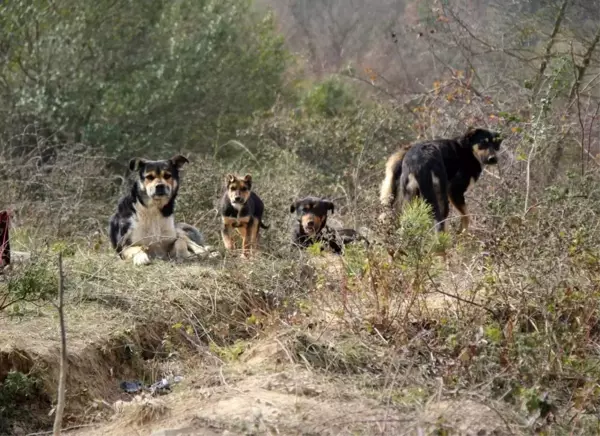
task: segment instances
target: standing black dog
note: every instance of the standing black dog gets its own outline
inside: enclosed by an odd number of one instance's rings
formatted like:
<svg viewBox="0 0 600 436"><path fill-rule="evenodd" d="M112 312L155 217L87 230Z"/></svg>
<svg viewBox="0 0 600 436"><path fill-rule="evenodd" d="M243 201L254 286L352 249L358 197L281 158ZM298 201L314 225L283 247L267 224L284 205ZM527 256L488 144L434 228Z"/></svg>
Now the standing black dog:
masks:
<svg viewBox="0 0 600 436"><path fill-rule="evenodd" d="M402 189L404 201L408 201L417 196L422 196L426 202L430 204L433 210L437 231L445 231L445 222L449 213L449 200L461 214L461 231L468 230L469 222L464 195L468 188L478 180L483 170L483 165L495 165L498 161L497 156L502 140L499 133L479 128L470 128L464 135L451 139L437 139L420 142L404 148L390 156L386 165L386 176L381 188L380 198L382 205L388 209L393 209L398 196L398 189Z"/></svg>
<svg viewBox="0 0 600 436"><path fill-rule="evenodd" d="M178 155L170 159L155 161L143 159L132 159L129 164L130 171L136 171L136 179L129 193L120 199L116 213L110 218L109 233L112 246L123 260L132 260L134 265L149 264L152 258L170 258L181 259L187 257L189 253L200 254L208 253L207 247L203 247L203 237L197 229L185 223L175 224L174 215L175 204L180 182L179 171L184 164L190 162L184 156Z"/></svg>
<svg viewBox="0 0 600 436"><path fill-rule="evenodd" d="M333 229L327 226L327 217L329 211L334 212L334 205L332 201L314 197L306 197L294 202L290 207L290 213L296 213L297 219L293 229L293 244L298 247L304 248L308 247L316 242L320 242L324 243L325 247L337 254L342 253L344 246L349 243L360 240L365 240L355 229Z"/></svg>

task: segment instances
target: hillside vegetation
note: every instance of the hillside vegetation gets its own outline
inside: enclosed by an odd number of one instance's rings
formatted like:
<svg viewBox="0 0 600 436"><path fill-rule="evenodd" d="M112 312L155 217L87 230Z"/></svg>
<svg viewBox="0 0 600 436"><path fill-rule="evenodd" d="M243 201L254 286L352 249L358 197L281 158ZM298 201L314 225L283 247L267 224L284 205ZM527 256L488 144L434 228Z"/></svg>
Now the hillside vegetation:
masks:
<svg viewBox="0 0 600 436"><path fill-rule="evenodd" d="M186 426L188 435L600 435L600 44L599 5L593 1L501 1L377 0L255 0L132 0L128 1L16 0L0 4L0 175L4 188L0 209L11 210L11 249L28 255L13 262L0 280L0 435L23 435L51 430L57 398L60 340L57 310L58 252L63 258L68 369L63 435L150 435L162 429ZM400 146L419 139L460 135L471 125L493 129L504 135L499 166L488 169L466 195L472 224L468 233L458 234L458 216L453 212L447 234L436 236L428 207L420 201L407 205L393 226L379 224L379 192L387 157ZM177 219L197 226L222 255L216 259L134 266L118 259L107 239L108 219L131 182L127 162L135 156L161 160L179 152L187 156L176 211ZM266 208L260 255L246 261L224 254L217 205L227 173L250 174ZM291 201L311 194L336 202L330 225L360 229L373 243L350 246L342 257L311 248L302 252L290 249ZM183 376L168 395L128 394L119 387L122 381L147 383Z"/></svg>

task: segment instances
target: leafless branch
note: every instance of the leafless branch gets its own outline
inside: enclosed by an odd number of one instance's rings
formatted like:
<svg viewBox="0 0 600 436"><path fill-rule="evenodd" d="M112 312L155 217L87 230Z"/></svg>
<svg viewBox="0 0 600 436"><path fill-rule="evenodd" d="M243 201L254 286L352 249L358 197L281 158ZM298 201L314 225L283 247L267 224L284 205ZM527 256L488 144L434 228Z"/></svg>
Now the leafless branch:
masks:
<svg viewBox="0 0 600 436"><path fill-rule="evenodd" d="M556 17L553 29L545 48L544 53L544 57L540 65L539 71L533 87L532 98L533 100L537 95L543 80L544 73L547 67L547 65L551 57L552 49L556 41L556 36L560 29L561 24L564 18L567 6L568 6L569 0L563 0L561 7Z"/></svg>

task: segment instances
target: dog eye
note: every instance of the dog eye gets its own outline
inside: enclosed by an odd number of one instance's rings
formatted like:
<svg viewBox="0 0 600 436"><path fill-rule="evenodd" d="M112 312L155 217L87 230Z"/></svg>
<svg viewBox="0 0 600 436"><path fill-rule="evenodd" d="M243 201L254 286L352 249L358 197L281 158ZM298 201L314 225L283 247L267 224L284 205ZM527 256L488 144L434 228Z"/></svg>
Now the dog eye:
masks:
<svg viewBox="0 0 600 436"><path fill-rule="evenodd" d="M155 178L155 176L151 174L149 174L145 176L146 180L151 181L153 181Z"/></svg>
<svg viewBox="0 0 600 436"><path fill-rule="evenodd" d="M163 176L163 177L165 180L169 180L172 176L171 174L167 173L166 172Z"/></svg>
<svg viewBox="0 0 600 436"><path fill-rule="evenodd" d="M240 187L240 191L245 192L249 189L248 188L244 186L245 187Z"/></svg>

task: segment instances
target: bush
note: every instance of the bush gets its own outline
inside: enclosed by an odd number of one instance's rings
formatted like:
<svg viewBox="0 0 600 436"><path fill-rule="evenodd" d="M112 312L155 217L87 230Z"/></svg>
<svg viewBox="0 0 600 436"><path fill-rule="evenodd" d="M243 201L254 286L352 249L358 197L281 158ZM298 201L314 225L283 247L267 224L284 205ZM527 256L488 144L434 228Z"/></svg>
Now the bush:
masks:
<svg viewBox="0 0 600 436"><path fill-rule="evenodd" d="M15 152L24 153L39 145L37 136L60 143L75 141L101 146L111 155L126 156L161 149L206 151L224 138L229 139L255 110L271 107L281 89L287 56L282 37L276 35L272 15L260 16L251 8L251 1L188 0L173 2L163 0L98 3L89 1L75 2L64 0L50 7L23 1L10 2L0 7L0 23L6 31L0 39L0 45L8 48L0 71L7 80L5 85L10 91L1 96L3 140L12 140ZM21 136L27 125L33 126L30 137ZM45 68L37 69L42 58Z"/></svg>
<svg viewBox="0 0 600 436"><path fill-rule="evenodd" d="M349 86L336 77L331 77L316 85L307 91L301 100L301 104L304 110L310 115L331 117L353 112L357 107L358 103L354 97Z"/></svg>
<svg viewBox="0 0 600 436"><path fill-rule="evenodd" d="M15 271L14 275L9 278L7 283L0 285L0 312L11 306L21 303L33 302L50 299L57 294L58 284L57 275L53 272L48 264L44 262L27 264L22 270Z"/></svg>
<svg viewBox="0 0 600 436"><path fill-rule="evenodd" d="M437 252L444 250L448 247L450 241L448 233L436 233L432 218L433 214L431 206L420 197L416 197L408 203L403 205L402 212L398 220L398 228L396 232L398 248L402 249L404 253L404 263L412 268L417 268L421 267L425 270L429 270L432 266L432 255Z"/></svg>
<svg viewBox="0 0 600 436"><path fill-rule="evenodd" d="M39 380L34 376L22 373L18 371L10 371L2 382L0 382L0 434L11 434L11 422L17 422L21 420L31 425L31 417L27 416L28 407L35 398L40 399L41 391L40 393L41 384Z"/></svg>

